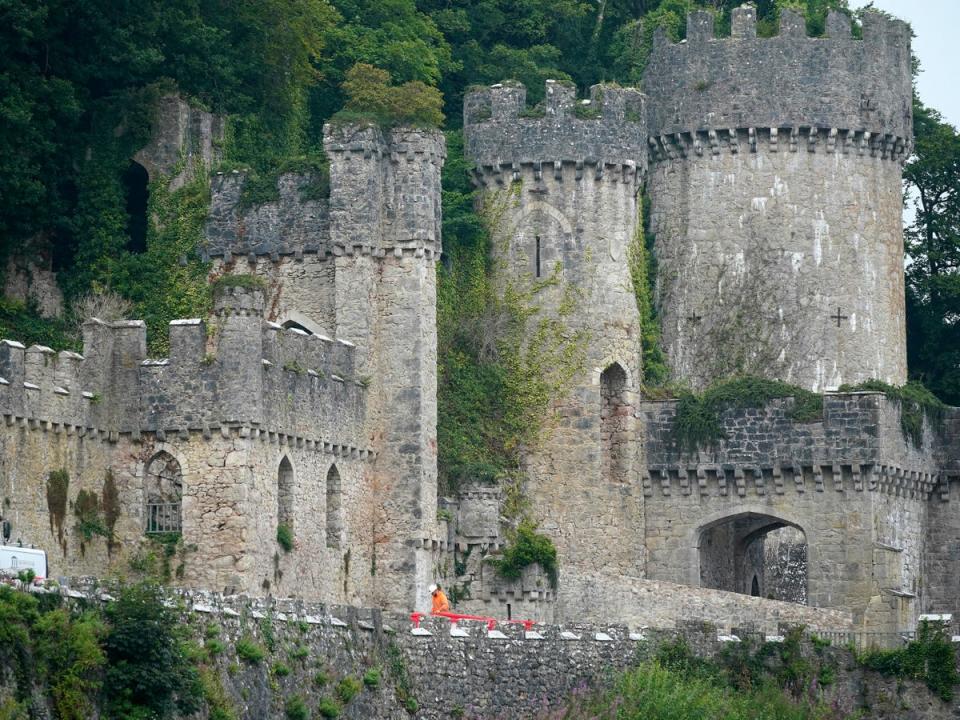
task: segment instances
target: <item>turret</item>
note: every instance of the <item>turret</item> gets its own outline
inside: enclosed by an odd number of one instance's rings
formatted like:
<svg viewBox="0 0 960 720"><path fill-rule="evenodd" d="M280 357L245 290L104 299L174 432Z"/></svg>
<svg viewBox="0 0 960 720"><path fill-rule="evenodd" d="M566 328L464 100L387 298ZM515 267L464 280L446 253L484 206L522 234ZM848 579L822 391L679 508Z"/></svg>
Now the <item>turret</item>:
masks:
<svg viewBox="0 0 960 720"><path fill-rule="evenodd" d="M658 265L657 294L667 355L676 378L700 387L717 378L741 372L762 374L819 391L875 377L900 384L906 377L901 207L901 167L912 141L909 28L871 11L865 15L862 40L853 38L849 17L834 11L827 17L825 38L807 38L802 17L783 9L778 37L758 38L753 6L733 10L731 38L714 38L712 17L706 10L690 13L686 42L672 45L659 31L643 81L649 97L651 230L655 234Z"/></svg>
<svg viewBox="0 0 960 720"><path fill-rule="evenodd" d="M476 167L475 178L481 189L491 227L494 281L500 292L524 291L541 316L560 321L565 339L582 338L565 365L580 364L569 391L554 400L544 424L550 430L522 461L528 472L531 505L545 532L553 534L560 556L559 612L570 617L587 610L582 604L591 583L611 582L620 575L643 575L642 516L629 484L638 463L636 400L642 374L639 317L627 259L631 243L643 242L638 233L639 212L638 193L646 166L647 148L644 97L635 89L594 85L588 98L577 100L574 88L548 80L543 104L533 108L525 108L526 89L521 85L501 84L468 93L465 99L465 148ZM599 507L607 509L603 523L582 523ZM596 548L613 544L619 549L598 560Z"/></svg>

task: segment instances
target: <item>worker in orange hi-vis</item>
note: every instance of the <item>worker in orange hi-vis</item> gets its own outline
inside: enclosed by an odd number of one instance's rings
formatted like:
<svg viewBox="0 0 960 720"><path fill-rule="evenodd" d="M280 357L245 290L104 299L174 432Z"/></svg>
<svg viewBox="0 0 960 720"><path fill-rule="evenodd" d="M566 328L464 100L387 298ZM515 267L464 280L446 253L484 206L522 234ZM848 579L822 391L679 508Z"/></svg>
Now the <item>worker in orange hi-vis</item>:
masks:
<svg viewBox="0 0 960 720"><path fill-rule="evenodd" d="M445 594L437 583L429 586L429 590L432 596L432 613L434 614L448 612L450 611L450 604Z"/></svg>

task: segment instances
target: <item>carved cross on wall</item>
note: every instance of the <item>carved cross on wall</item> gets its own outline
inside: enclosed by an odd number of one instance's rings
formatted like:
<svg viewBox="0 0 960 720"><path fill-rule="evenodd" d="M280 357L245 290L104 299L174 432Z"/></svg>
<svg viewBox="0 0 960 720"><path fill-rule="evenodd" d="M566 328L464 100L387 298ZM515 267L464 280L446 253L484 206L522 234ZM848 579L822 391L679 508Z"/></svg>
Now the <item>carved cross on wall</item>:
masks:
<svg viewBox="0 0 960 720"><path fill-rule="evenodd" d="M836 315L831 316L831 319L836 320L838 329L841 326L841 321L849 318L848 316L842 315L840 306L838 307Z"/></svg>
<svg viewBox="0 0 960 720"><path fill-rule="evenodd" d="M687 321L688 320L694 323L699 323L703 318L695 312L693 314L687 317Z"/></svg>

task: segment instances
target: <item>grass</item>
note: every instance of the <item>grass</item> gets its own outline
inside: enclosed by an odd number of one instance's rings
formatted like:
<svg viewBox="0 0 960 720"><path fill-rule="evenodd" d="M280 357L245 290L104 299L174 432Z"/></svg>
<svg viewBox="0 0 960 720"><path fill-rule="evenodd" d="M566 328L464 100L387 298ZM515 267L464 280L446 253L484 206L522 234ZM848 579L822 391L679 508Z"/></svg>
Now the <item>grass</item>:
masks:
<svg viewBox="0 0 960 720"><path fill-rule="evenodd" d="M653 718L660 720L830 720L843 717L823 706L804 700L795 701L786 696L779 688L771 684L748 690L738 690L712 679L668 669L656 662L648 662L622 675L612 689L584 697L575 697L563 717L567 720L647 720Z"/></svg>
<svg viewBox="0 0 960 720"><path fill-rule="evenodd" d="M236 649L238 657L245 662L252 664L259 664L267 654L264 648L249 638L243 638L237 642Z"/></svg>

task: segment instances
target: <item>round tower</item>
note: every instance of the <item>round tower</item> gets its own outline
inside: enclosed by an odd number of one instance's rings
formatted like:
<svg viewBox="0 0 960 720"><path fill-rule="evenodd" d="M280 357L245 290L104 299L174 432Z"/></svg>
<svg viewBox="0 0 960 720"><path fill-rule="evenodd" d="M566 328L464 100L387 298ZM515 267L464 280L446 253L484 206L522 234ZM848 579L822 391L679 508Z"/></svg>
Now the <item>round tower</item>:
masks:
<svg viewBox="0 0 960 720"><path fill-rule="evenodd" d="M588 101L577 101L574 88L548 80L543 106L526 109L526 89L520 85L498 85L468 94L465 100L465 138L467 155L474 161L486 220L491 231L495 282L500 292L521 298L535 310L526 330L531 338L544 317L560 323L561 334L575 346L577 358L564 358L564 366L580 365L564 397L557 398L546 419L543 443L524 458L533 513L558 546L561 578L558 610L562 616L574 616L589 596L595 613L596 593L587 592L589 584L607 577L642 574L643 563L641 502L630 479L639 460L636 408L641 371L639 318L627 260L629 244L638 238L638 193L647 159L644 100L638 90L595 86Z"/></svg>
<svg viewBox="0 0 960 720"><path fill-rule="evenodd" d="M821 392L874 377L899 385L906 381L901 172L912 139L910 30L905 24L870 11L864 15L862 40L853 38L849 17L834 11L828 16L826 38L807 38L803 18L789 10L782 11L779 37L757 38L755 8L745 5L733 11L731 38L713 38L713 16L702 10L689 15L686 41L673 45L658 33L643 81L649 100L651 230L655 235L658 266L657 291L665 346L675 377L698 387L733 373L758 373Z"/></svg>

